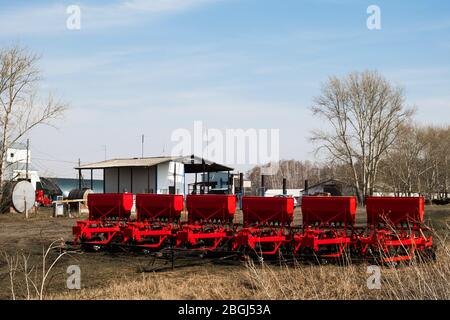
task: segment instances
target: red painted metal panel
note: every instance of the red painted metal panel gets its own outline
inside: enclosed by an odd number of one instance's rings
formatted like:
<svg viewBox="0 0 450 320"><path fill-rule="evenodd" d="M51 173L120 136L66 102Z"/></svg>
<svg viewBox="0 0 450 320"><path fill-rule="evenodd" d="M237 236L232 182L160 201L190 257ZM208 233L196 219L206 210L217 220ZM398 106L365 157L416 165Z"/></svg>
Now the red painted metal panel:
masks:
<svg viewBox="0 0 450 320"><path fill-rule="evenodd" d="M335 197L319 196L303 196L301 206L304 226L314 223L340 223L352 225L356 222L356 210L357 206L355 197L341 197L333 196Z"/></svg>
<svg viewBox="0 0 450 320"><path fill-rule="evenodd" d="M218 220L224 221L232 219L234 216L236 208L236 197L233 195L187 195L186 201L186 205L188 212L188 218L189 222L199 221Z"/></svg>
<svg viewBox="0 0 450 320"><path fill-rule="evenodd" d="M293 221L294 211L294 198L274 197L259 197L249 196L242 198L242 206L244 221L245 225L256 223L270 222L289 223Z"/></svg>
<svg viewBox="0 0 450 320"><path fill-rule="evenodd" d="M137 220L140 221L160 219L165 219L174 220L179 219L184 206L183 201L183 195L174 195L152 194L136 194L136 206Z"/></svg>
<svg viewBox="0 0 450 320"><path fill-rule="evenodd" d="M133 194L129 193L122 193L98 194L92 193L88 195L89 220L108 219L108 218L119 219L128 219L130 215L133 204Z"/></svg>
<svg viewBox="0 0 450 320"><path fill-rule="evenodd" d="M366 202L367 220L368 224L377 224L382 223L399 224L409 222L422 223L424 214L424 197L367 197Z"/></svg>

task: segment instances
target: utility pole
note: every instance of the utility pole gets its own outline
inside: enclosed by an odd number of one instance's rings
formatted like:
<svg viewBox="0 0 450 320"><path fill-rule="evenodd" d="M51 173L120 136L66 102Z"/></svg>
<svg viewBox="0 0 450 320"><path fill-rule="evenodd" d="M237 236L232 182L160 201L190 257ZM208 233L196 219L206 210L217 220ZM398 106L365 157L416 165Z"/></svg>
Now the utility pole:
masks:
<svg viewBox="0 0 450 320"><path fill-rule="evenodd" d="M107 147L108 146L104 145L104 160L108 159L107 158Z"/></svg>
<svg viewBox="0 0 450 320"><path fill-rule="evenodd" d="M26 180L28 180L29 162L29 139L27 139L26 156Z"/></svg>
<svg viewBox="0 0 450 320"><path fill-rule="evenodd" d="M78 180L79 190L81 190L81 184L82 186L81 179L81 169L78 169ZM78 162L78 167L82 166L81 165L81 162L79 157Z"/></svg>
<svg viewBox="0 0 450 320"><path fill-rule="evenodd" d="M142 134L141 139L141 158L145 157L144 156L144 134Z"/></svg>
<svg viewBox="0 0 450 320"><path fill-rule="evenodd" d="M173 162L174 166L174 190L173 194L177 194L177 188L176 190L177 184L177 174L176 167L177 163L175 162Z"/></svg>

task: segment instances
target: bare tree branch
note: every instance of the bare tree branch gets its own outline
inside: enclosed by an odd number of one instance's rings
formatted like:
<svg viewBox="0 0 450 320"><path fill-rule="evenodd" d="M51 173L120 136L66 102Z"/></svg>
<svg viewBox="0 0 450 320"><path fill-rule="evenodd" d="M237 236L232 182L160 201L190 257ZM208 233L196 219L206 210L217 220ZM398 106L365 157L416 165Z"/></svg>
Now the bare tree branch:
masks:
<svg viewBox="0 0 450 320"><path fill-rule="evenodd" d="M2 189L6 165L6 157L7 151L10 146L24 138L31 130L40 125L53 125L53 121L60 118L68 108L66 104L56 99L50 94L44 99L40 98L38 86L40 78L40 71L37 66L39 57L18 46L14 46L10 48L0 49L0 158L0 193Z"/></svg>

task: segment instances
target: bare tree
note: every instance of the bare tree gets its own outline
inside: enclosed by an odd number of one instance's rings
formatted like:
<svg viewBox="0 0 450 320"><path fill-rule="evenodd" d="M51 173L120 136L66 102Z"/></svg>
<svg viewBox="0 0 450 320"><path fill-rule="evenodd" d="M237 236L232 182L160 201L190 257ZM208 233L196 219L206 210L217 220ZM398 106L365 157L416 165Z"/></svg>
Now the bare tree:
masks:
<svg viewBox="0 0 450 320"><path fill-rule="evenodd" d="M304 188L304 181L308 180L310 184L315 184L322 180L333 178L341 178L340 167L336 166L330 166L323 164L319 164L308 161L300 161L290 159L292 160L280 160L277 165L279 169L274 175L265 175L265 187L268 189L281 189L283 178L286 178L287 182L287 189L293 189ZM246 177L251 181L254 194L258 194L258 190L260 190L261 184L261 176L262 172L261 168L265 166L267 167L270 164L266 164L262 166L256 166L246 172Z"/></svg>
<svg viewBox="0 0 450 320"><path fill-rule="evenodd" d="M6 166L5 161L7 151L10 146L24 138L32 129L41 124L51 125L52 120L60 117L66 109L66 105L63 103L54 99L50 93L46 99L40 99L38 94L39 90L38 86L40 78L40 72L37 66L39 58L19 46L15 46L10 48L0 49L0 190L3 183L4 175Z"/></svg>
<svg viewBox="0 0 450 320"><path fill-rule="evenodd" d="M402 127L397 140L394 146L389 151L381 166L382 174L381 179L391 187L398 194L410 195L413 193L418 193L424 195L430 200L448 200L448 194L450 171L450 158L448 154L450 147L450 126L423 126L411 124Z"/></svg>
<svg viewBox="0 0 450 320"><path fill-rule="evenodd" d="M424 164L423 166L427 169L421 180L421 186L430 199L438 198L439 199L448 199L448 194L450 171L449 161L450 159L448 152L450 145L450 126L444 127L427 126L427 127L420 128L419 134L422 140L424 147L424 151L421 157Z"/></svg>
<svg viewBox="0 0 450 320"><path fill-rule="evenodd" d="M399 195L401 194L411 196L413 192L421 192L421 183L420 185L421 176L429 170L429 166L424 163L423 158L425 145L421 135L420 127L410 124L400 127L399 134L396 143L388 152L386 157L383 161L382 168L382 178L386 184L391 186L394 192Z"/></svg>
<svg viewBox="0 0 450 320"><path fill-rule="evenodd" d="M373 193L372 189L376 180L380 163L383 157L396 139L401 125L407 121L413 113L413 109L404 108L404 97L401 89L396 88L377 72L366 71L361 73L355 72L348 75L341 79L332 76L322 88L321 94L315 98L312 108L313 114L325 120L329 124L331 131L319 130L313 132L312 140L318 144L317 151L324 151L334 162L348 165L351 170L354 184L361 201L363 196Z"/></svg>

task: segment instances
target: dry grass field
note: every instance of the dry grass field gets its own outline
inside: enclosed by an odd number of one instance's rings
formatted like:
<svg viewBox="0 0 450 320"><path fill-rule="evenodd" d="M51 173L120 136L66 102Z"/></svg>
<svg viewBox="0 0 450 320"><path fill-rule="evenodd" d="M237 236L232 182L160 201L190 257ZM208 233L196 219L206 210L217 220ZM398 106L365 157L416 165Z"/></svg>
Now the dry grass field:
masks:
<svg viewBox="0 0 450 320"><path fill-rule="evenodd" d="M145 255L118 253L75 253L62 256L48 273L49 268L58 255L58 250L51 251L48 255L43 269L43 251L53 241L60 238L69 239L75 219L65 218L51 218L50 211L42 210L35 216L27 220L21 216L9 214L0 216L0 299L7 299L20 299L217 299L424 299L450 299L450 207L426 207L426 218L435 230L435 241L438 246L436 263L417 263L396 268L381 267L381 288L369 290L367 286L367 264L354 264L349 266L263 263L250 261L244 262L228 260L190 258L176 259L174 270L168 261L156 260ZM79 265L81 270L81 290L70 290L66 289L67 269L68 265ZM364 211L359 211L358 222L364 223ZM41 279L47 274L43 284Z"/></svg>

